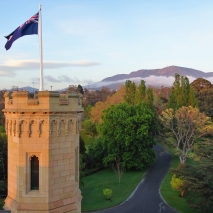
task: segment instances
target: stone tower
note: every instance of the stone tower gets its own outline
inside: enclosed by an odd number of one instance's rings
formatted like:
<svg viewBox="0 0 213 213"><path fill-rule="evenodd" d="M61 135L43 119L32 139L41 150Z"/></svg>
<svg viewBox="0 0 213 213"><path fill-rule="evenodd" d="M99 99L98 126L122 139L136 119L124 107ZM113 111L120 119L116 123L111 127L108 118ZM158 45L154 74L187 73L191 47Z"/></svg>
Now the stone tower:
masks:
<svg viewBox="0 0 213 213"><path fill-rule="evenodd" d="M12 94L6 92L4 96L5 98L5 107L4 111L6 123L5 127L8 138L8 195L5 201L4 208L14 213L61 213L65 212L70 213L81 213L81 193L79 187L79 133L81 121L82 105L82 95L72 91L62 94L51 91L40 91L34 98L30 98L27 91L13 91Z"/></svg>

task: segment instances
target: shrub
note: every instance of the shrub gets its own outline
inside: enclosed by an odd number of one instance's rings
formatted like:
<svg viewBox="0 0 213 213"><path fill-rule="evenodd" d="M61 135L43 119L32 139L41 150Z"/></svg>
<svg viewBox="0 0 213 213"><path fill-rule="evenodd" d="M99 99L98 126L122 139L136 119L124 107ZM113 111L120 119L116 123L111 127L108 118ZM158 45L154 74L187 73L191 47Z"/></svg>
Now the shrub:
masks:
<svg viewBox="0 0 213 213"><path fill-rule="evenodd" d="M113 189L107 188L103 190L103 193L107 200L110 200L112 196L112 190Z"/></svg>
<svg viewBox="0 0 213 213"><path fill-rule="evenodd" d="M172 177L171 181L170 182L172 188L178 191L180 191L182 197L184 196L185 188L185 181L181 178L176 177L175 173Z"/></svg>

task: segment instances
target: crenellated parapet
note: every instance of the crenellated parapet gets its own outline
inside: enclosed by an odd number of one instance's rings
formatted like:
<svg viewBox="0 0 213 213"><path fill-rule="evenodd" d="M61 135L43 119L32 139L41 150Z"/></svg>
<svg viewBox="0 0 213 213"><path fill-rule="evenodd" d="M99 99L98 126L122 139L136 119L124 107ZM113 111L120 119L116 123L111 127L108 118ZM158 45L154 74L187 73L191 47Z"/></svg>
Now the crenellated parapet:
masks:
<svg viewBox="0 0 213 213"><path fill-rule="evenodd" d="M4 94L5 100L5 109L3 110L6 118L5 121L5 126L6 132L8 136L29 138L34 137L50 137L68 136L68 134L78 134L81 127L80 116L83 110L82 105L82 94L74 92L70 92L63 94L59 94L59 92L47 91L42 91L38 92L34 98L30 98L28 91L14 91L11 93L7 92Z"/></svg>
<svg viewBox="0 0 213 213"><path fill-rule="evenodd" d="M29 93L26 91L14 91L11 93L7 92L4 94L5 100L5 107L4 112L14 112L12 111L19 112L28 112L32 111L37 112L53 113L62 112L78 112L83 110L82 107L82 94L75 92L68 92L64 94L59 94L59 92L51 91L39 91L37 95L33 98L29 98Z"/></svg>

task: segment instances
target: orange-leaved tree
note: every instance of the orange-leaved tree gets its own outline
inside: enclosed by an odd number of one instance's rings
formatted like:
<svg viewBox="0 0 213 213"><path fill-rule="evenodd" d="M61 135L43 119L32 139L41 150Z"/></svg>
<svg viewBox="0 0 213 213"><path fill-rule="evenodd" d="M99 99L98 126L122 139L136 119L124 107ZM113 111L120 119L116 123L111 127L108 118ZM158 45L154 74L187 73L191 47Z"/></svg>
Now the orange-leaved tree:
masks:
<svg viewBox="0 0 213 213"><path fill-rule="evenodd" d="M122 103L124 101L125 89L123 85L122 84L116 92L116 93L111 96L108 96L106 100L107 101L102 102L102 101L97 102L91 109L90 115L90 119L95 123L97 124L101 121L101 117L103 113L103 110L107 108L112 105L117 105L115 104Z"/></svg>

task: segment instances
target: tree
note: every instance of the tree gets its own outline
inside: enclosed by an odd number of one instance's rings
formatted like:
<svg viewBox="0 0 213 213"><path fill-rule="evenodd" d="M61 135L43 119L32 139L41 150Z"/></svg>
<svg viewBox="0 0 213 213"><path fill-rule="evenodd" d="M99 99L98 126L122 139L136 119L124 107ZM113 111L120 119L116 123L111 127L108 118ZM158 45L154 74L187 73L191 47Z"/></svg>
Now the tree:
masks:
<svg viewBox="0 0 213 213"><path fill-rule="evenodd" d="M105 166L110 166L114 165L115 167L119 166L125 170L132 169L141 169L151 162L152 162L155 156L154 152L152 148L154 143L155 119L155 115L151 109L145 104L136 105L132 105L125 103L121 103L119 104L110 106L109 108L105 110L102 118L103 120L98 129L104 145L106 149L106 155L103 159Z"/></svg>
<svg viewBox="0 0 213 213"><path fill-rule="evenodd" d="M135 83L129 80L128 79L125 83L125 90L126 94L124 96L124 100L126 103L134 105L135 104L140 104L145 103L151 107L152 109L153 107L154 97L153 90L150 88L147 89L144 80L141 80L140 84L137 86L136 87Z"/></svg>
<svg viewBox="0 0 213 213"><path fill-rule="evenodd" d="M176 110L177 109L181 108L183 106L191 106L196 107L197 103L195 97L194 92L191 85L189 84L189 80L187 77L181 76L178 74L175 75L175 80L173 84L171 93L169 98L168 107Z"/></svg>
<svg viewBox="0 0 213 213"><path fill-rule="evenodd" d="M125 83L125 91L126 93L124 97L124 101L129 104L135 104L135 99L136 87L135 83L129 80L128 79Z"/></svg>
<svg viewBox="0 0 213 213"><path fill-rule="evenodd" d="M0 148L1 146L0 151L0 180L5 180L7 176L7 137L3 127L1 125L0 127Z"/></svg>
<svg viewBox="0 0 213 213"><path fill-rule="evenodd" d="M0 195L6 195L7 193L7 137L3 127L1 125L0 127L0 159Z"/></svg>
<svg viewBox="0 0 213 213"><path fill-rule="evenodd" d="M180 192L182 197L184 196L184 194L186 186L185 181L184 182L183 177L179 177L179 178L174 174L172 177L171 181L170 182L172 188Z"/></svg>
<svg viewBox="0 0 213 213"><path fill-rule="evenodd" d="M197 79L191 83L192 88L193 87L196 99L197 99L198 105L199 108L201 112L205 113L206 115L211 117L212 119L213 117L213 87L210 81L206 81L208 80L201 78L199 78Z"/></svg>
<svg viewBox="0 0 213 213"><path fill-rule="evenodd" d="M122 163L121 165L120 158L115 158L115 161L113 165L112 163L112 168L115 174L118 179L119 184L120 184L121 178L122 174L123 176L124 170Z"/></svg>
<svg viewBox="0 0 213 213"><path fill-rule="evenodd" d="M6 91L7 90L0 90L0 125L3 126L4 126L5 122L5 120L4 113L2 111L4 108L5 103L4 94Z"/></svg>
<svg viewBox="0 0 213 213"><path fill-rule="evenodd" d="M116 92L115 90L111 90L105 87L102 87L101 90L87 89L85 88L84 90L83 99L82 103L85 108L87 105L91 105L93 106L99 101L106 101L107 97L111 96L112 95Z"/></svg>
<svg viewBox="0 0 213 213"><path fill-rule="evenodd" d="M89 119L85 120L82 122L82 130L83 134L85 134L90 137L93 138L96 136L97 136L97 134L96 125Z"/></svg>
<svg viewBox="0 0 213 213"><path fill-rule="evenodd" d="M103 110L107 108L111 105L120 103L124 101L125 90L124 86L120 86L118 90L112 95L107 97L106 101L100 101L96 103L94 107L91 108L90 115L90 119L96 124L100 123L102 119L101 120L102 113L103 115Z"/></svg>
<svg viewBox="0 0 213 213"><path fill-rule="evenodd" d="M198 92L204 89L208 89L212 88L211 82L205 79L202 78L198 78L192 82L191 85L193 87L194 91Z"/></svg>
<svg viewBox="0 0 213 213"><path fill-rule="evenodd" d="M195 164L191 165L185 165L172 170L177 177L181 177L187 184L187 190L190 194L189 195L189 201L190 203L194 202L192 206L199 208L203 210L203 212L212 212L213 206L213 169L212 165L213 159L213 141L207 138L206 140L206 138L195 145L192 156L196 162ZM195 195L195 199L193 199L194 197Z"/></svg>
<svg viewBox="0 0 213 213"><path fill-rule="evenodd" d="M85 120L90 119L92 106L90 105L86 105L88 106L84 108L83 116L83 120Z"/></svg>
<svg viewBox="0 0 213 213"><path fill-rule="evenodd" d="M80 85L78 85L77 90L79 93L84 94L84 91L82 86Z"/></svg>
<svg viewBox="0 0 213 213"><path fill-rule="evenodd" d="M170 109L166 109L159 118L161 123L164 127L164 137L166 137L165 143L171 152L179 157L181 163L184 164L189 152L193 147L196 141L202 137L209 134L213 134L213 126L210 118L201 113L198 108L194 108L190 106L185 108L184 106L179 109L175 111L176 110Z"/></svg>
<svg viewBox="0 0 213 213"><path fill-rule="evenodd" d="M97 169L104 168L103 162L103 158L104 158L106 152L106 148L103 143L101 139L99 138L97 138L94 142L89 145L88 148L87 152L84 154L83 158L83 162L85 162L85 169L88 170L92 170Z"/></svg>
<svg viewBox="0 0 213 213"><path fill-rule="evenodd" d="M146 92L146 87L144 79L143 81L142 79L138 87L137 88L135 96L135 102L136 104L140 104L144 102L145 102Z"/></svg>
<svg viewBox="0 0 213 213"><path fill-rule="evenodd" d="M80 147L80 151L79 151L81 155L84 155L86 151L85 144L85 143L82 137L80 135L79 141Z"/></svg>
<svg viewBox="0 0 213 213"><path fill-rule="evenodd" d="M153 90L151 88L148 88L146 92L145 103L151 108L153 108L154 104L153 106L154 99L154 97Z"/></svg>

